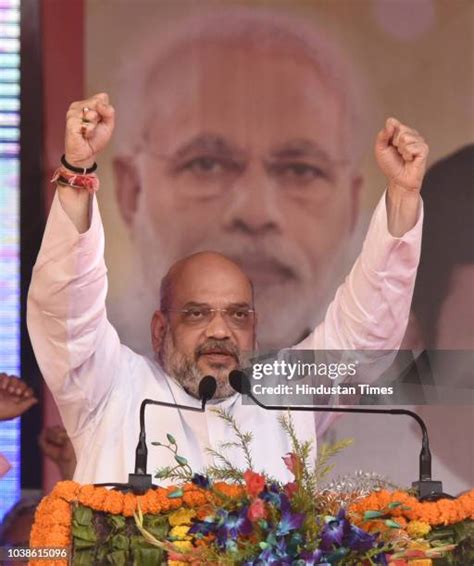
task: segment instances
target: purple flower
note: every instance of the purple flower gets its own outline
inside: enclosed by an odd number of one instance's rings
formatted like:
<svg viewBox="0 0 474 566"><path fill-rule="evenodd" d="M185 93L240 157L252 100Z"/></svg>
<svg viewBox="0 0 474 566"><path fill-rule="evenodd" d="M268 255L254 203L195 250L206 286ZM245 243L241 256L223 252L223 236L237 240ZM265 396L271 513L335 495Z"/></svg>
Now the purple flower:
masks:
<svg viewBox="0 0 474 566"><path fill-rule="evenodd" d="M216 527L215 519L205 519L205 520L193 523L189 530L189 534L200 534L204 536L210 533L215 531Z"/></svg>
<svg viewBox="0 0 474 566"><path fill-rule="evenodd" d="M324 564L329 564L325 562L320 562L323 558L323 552L319 549L317 549L312 552L308 551L302 552L299 557L299 563L301 563L301 566L310 566Z"/></svg>
<svg viewBox="0 0 474 566"><path fill-rule="evenodd" d="M345 510L341 508L336 518L330 517L326 518L326 523L321 530L321 538L320 549L326 553L326 558L329 563L340 560L351 551L360 552L366 552L371 549L377 548L378 542L378 535L372 535L352 524L345 518ZM380 560L385 560L381 554Z"/></svg>
<svg viewBox="0 0 474 566"><path fill-rule="evenodd" d="M299 529L302 525L304 521L305 517L305 513L293 513L288 510L282 513L280 520L277 526L276 535L279 536L283 536L287 534L293 530Z"/></svg>
<svg viewBox="0 0 474 566"><path fill-rule="evenodd" d="M330 518L328 522L323 527L321 530L321 542L320 547L323 551L327 551L331 550L335 547L340 547L343 543L344 536L347 535L350 527L349 523L345 518L345 514L344 509L341 509L336 518Z"/></svg>
<svg viewBox="0 0 474 566"><path fill-rule="evenodd" d="M281 502L281 497L282 495L280 487L276 484L271 484L270 486L266 486L263 491L259 496L263 500L273 505L278 508L280 508Z"/></svg>
<svg viewBox="0 0 474 566"><path fill-rule="evenodd" d="M293 559L288 555L286 542L283 537L275 540L272 534L267 540L268 546L259 555L255 563L256 566L265 566L269 565L280 566L291 566Z"/></svg>
<svg viewBox="0 0 474 566"><path fill-rule="evenodd" d="M217 544L222 549L226 549L228 540L232 541L237 539L239 535L247 536L251 534L252 530L252 524L247 516L248 511L248 507L246 506L241 509L239 513L234 512L230 513L223 509L219 510L219 520L217 532Z"/></svg>
<svg viewBox="0 0 474 566"><path fill-rule="evenodd" d="M208 478L209 477L196 473L192 476L191 482L192 480L192 483L202 488L206 489L210 486L210 482Z"/></svg>
<svg viewBox="0 0 474 566"><path fill-rule="evenodd" d="M381 553L376 555L372 557L372 561L373 560L375 564L379 564L382 566L388 566L388 562L386 553L384 552Z"/></svg>
<svg viewBox="0 0 474 566"><path fill-rule="evenodd" d="M344 540L345 545L349 547L351 550L360 551L367 551L373 548L377 545L377 537L370 534L354 525L351 525L348 533Z"/></svg>

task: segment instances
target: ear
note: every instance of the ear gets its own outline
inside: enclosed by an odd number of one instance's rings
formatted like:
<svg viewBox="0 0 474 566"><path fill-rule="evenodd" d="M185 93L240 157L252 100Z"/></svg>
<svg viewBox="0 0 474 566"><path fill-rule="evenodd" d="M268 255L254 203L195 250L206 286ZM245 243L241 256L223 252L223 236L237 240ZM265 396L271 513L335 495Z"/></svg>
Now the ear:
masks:
<svg viewBox="0 0 474 566"><path fill-rule="evenodd" d="M358 219L359 215L360 205L360 197L364 179L363 179L362 175L357 175L352 178L351 183L351 207L350 226L350 230L352 234L357 224Z"/></svg>
<svg viewBox="0 0 474 566"><path fill-rule="evenodd" d="M140 189L139 177L137 167L132 157L116 157L113 161L113 165L115 177L116 196L122 217L128 226L132 223L134 215L137 209Z"/></svg>
<svg viewBox="0 0 474 566"><path fill-rule="evenodd" d="M151 325L151 334L153 351L156 353L160 350L164 337L167 325L167 321L165 315L161 311L157 310L154 314L152 318Z"/></svg>

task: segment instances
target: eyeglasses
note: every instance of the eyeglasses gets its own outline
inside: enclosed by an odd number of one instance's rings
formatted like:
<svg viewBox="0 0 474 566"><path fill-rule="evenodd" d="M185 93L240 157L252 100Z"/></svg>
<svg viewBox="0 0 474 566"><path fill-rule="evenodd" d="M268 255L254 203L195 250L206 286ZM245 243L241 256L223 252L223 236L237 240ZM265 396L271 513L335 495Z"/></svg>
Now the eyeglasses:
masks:
<svg viewBox="0 0 474 566"><path fill-rule="evenodd" d="M245 306L230 306L223 308L215 308L204 306L194 306L182 309L167 309L167 312L176 312L180 314L181 320L184 324L195 327L206 327L215 317L216 313L221 313L225 321L231 328L239 330L251 328L255 319L255 310Z"/></svg>

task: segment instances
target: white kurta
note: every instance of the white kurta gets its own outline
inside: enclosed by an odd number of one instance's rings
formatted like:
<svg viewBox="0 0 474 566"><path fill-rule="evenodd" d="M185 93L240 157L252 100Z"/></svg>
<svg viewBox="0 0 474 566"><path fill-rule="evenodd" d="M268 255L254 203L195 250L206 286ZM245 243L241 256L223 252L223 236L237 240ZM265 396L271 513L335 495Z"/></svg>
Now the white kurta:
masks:
<svg viewBox="0 0 474 566"><path fill-rule="evenodd" d="M79 234L65 213L56 194L52 206L39 255L34 269L28 300L28 328L39 366L55 399L77 455L77 466L74 478L81 483L125 481L133 468L139 429L139 406L144 398L198 406L199 402L191 397L173 380L166 376L156 362L133 352L120 342L118 335L107 319L105 304L107 289L106 267L104 261L104 234L97 203L94 197L91 226L85 234ZM420 252L422 212L415 227L401 238L393 238L388 231L384 196L374 214L362 252L345 282L339 289L321 325L297 347L309 349L398 349L406 327ZM166 432L176 437L180 454L186 457L194 471L200 471L211 461L205 449L235 439L228 427L216 414L208 410L203 414L159 407L147 407L147 441L165 441ZM262 470L283 481L292 479L280 458L292 449L289 441L277 422L278 413L242 404L240 396L236 395L215 405L230 410L243 432L250 431L254 434L253 451L255 470ZM315 425L312 413L292 413L299 439L315 439ZM149 446L148 472L175 462L173 456L164 448ZM245 467L243 456L232 448L226 453L236 465Z"/></svg>

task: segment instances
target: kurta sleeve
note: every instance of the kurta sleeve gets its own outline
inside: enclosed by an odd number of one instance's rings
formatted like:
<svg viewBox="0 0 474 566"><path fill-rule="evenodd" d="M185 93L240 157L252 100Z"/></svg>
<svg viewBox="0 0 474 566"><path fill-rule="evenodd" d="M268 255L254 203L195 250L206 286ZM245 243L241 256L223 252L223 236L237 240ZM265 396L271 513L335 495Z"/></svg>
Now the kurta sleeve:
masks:
<svg viewBox="0 0 474 566"><path fill-rule="evenodd" d="M384 194L378 204L372 217L362 250L350 273L338 290L326 313L324 320L309 336L295 347L299 349L368 350L399 350L407 326L418 264L420 255L423 211L421 200L419 214L416 225L401 237L394 237L389 233L387 223L386 195Z"/></svg>
<svg viewBox="0 0 474 566"><path fill-rule="evenodd" d="M39 254L34 268L28 297L27 316L28 330L40 369L57 403L70 437L80 433L95 419L100 418L100 413L110 394L118 377L121 349L118 335L107 319L105 303L107 291L107 272L104 260L104 234L96 197L92 200L91 225L87 232L80 234L64 211L56 192L51 209Z"/></svg>
<svg viewBox="0 0 474 566"><path fill-rule="evenodd" d="M323 322L305 339L294 347L295 349L316 350L367 350L376 351L387 350L392 352L387 355L371 355L366 361L363 374L366 382L376 380L391 363L402 342L408 322L413 292L420 255L423 213L423 205L421 199L418 219L416 225L401 237L393 237L388 230L387 220L386 193L384 193L375 210L360 254L345 281L338 289L334 299L328 308ZM342 413L322 413L314 412L316 436L321 436Z"/></svg>

